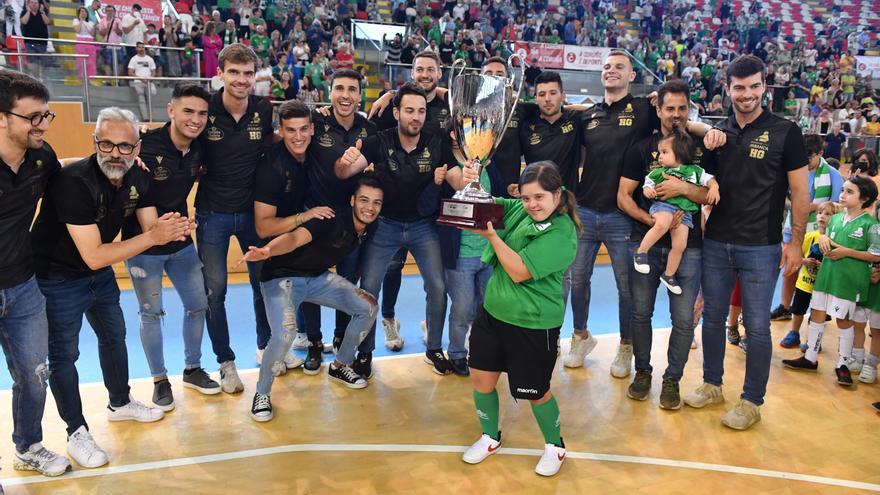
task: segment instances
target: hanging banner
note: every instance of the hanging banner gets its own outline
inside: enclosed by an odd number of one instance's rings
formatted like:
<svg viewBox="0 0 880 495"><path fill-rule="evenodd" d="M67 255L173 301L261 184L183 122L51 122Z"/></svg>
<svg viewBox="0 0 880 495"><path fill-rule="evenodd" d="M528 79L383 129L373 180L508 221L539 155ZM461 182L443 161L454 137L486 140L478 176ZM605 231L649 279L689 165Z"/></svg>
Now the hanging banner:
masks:
<svg viewBox="0 0 880 495"><path fill-rule="evenodd" d="M592 47L569 45L564 45L565 54L564 65L564 69L591 71L602 71L605 59L610 52L612 48L602 47Z"/></svg>
<svg viewBox="0 0 880 495"><path fill-rule="evenodd" d="M862 77L870 75L874 78L880 78L880 56L856 56L857 63L856 61L857 74Z"/></svg>
<svg viewBox="0 0 880 495"><path fill-rule="evenodd" d="M515 42L515 51L531 65L537 57L537 65L542 68L549 69L559 69L589 71L601 71L605 60L611 49L606 47L594 47L570 45L562 45L541 43Z"/></svg>
<svg viewBox="0 0 880 495"><path fill-rule="evenodd" d="M540 43L515 42L515 52L519 55L529 64L534 64L533 59L537 59L537 66L546 69L560 69L564 68L564 46L560 45Z"/></svg>

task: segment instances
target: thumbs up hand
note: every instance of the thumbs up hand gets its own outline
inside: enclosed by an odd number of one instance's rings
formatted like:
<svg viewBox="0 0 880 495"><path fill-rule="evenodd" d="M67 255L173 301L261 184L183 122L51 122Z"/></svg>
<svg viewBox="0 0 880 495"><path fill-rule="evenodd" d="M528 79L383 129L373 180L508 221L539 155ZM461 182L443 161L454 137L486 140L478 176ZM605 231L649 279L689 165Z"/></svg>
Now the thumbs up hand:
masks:
<svg viewBox="0 0 880 495"><path fill-rule="evenodd" d="M444 165L435 169L434 174L434 181L437 186L441 185L445 179L448 171L448 165Z"/></svg>

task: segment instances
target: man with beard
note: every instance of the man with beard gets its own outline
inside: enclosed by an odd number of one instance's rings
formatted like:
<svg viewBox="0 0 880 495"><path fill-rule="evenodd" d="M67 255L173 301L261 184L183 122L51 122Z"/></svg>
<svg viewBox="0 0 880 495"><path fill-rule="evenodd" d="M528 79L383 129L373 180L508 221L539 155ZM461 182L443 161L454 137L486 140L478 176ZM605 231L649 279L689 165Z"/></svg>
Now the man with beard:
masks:
<svg viewBox="0 0 880 495"><path fill-rule="evenodd" d="M730 296L737 277L742 285L744 327L748 330L749 350L747 354L744 387L737 405L721 418L724 425L737 430L748 429L761 419L760 411L769 377L772 347L769 316L776 278L781 267L786 276L799 269L803 257L801 249L809 211L808 164L803 136L797 125L762 108L761 101L765 90L764 63L756 57L748 55L736 58L727 68L727 88L733 104L733 114L718 126L731 137L705 167L719 182L721 200L707 221L702 259L702 288L705 302L703 316L703 384L683 399L688 406L699 408L723 401L722 385L725 345L725 324ZM783 219L787 192L791 199L791 242L781 250ZM810 332L820 332L821 328L811 326Z"/></svg>
<svg viewBox="0 0 880 495"><path fill-rule="evenodd" d="M202 262L208 302L206 321L214 352L220 365L221 389L226 393L237 393L244 390L235 365L235 355L231 347L225 305L227 286L227 255L231 236L235 236L243 252L248 246L262 244L254 227L253 195L256 171L260 162L265 159L265 146L273 141L272 108L268 101L249 94L255 80L257 57L251 48L240 44L226 46L220 53L218 73L224 84L223 88L212 97L209 107L208 126L200 139L207 140L205 151L206 174L201 178L195 203L197 224L198 252ZM257 350L264 349L271 334L259 285L259 271L261 263L247 263L256 322Z"/></svg>
<svg viewBox="0 0 880 495"><path fill-rule="evenodd" d="M262 364L250 415L255 421L264 422L273 419L273 411L269 396L276 371L284 366L280 359L288 352L292 338L287 332L294 332L296 328L289 317L303 301L307 301L344 311L351 316L334 361L327 367L329 377L351 389L360 389L367 386L366 379L351 367L355 362L355 350L374 322L377 308L375 298L338 275L327 271L364 242L375 232L375 224L383 203L382 185L374 176L363 176L359 180L357 189L351 198L349 209L340 208L337 216L330 219L314 218L292 231L275 238L264 248L251 247L242 260L267 260L262 273L262 289L266 295L268 315L274 331ZM304 116L298 116L294 120L307 118L308 110L304 107Z"/></svg>
<svg viewBox="0 0 880 495"><path fill-rule="evenodd" d="M11 71L0 71L0 186L0 209L3 213L0 223L0 250L4 253L0 268L0 341L12 381L12 437L15 447L14 469L35 470L46 476L59 476L70 469L69 460L42 446L42 420L46 396L48 327L44 299L35 280L29 229L39 200L49 180L61 170L56 155L43 138L55 116L48 108L49 92L43 84L27 75Z"/></svg>
<svg viewBox="0 0 880 495"><path fill-rule="evenodd" d="M308 148L306 169L309 185L304 203L313 208L323 206L334 208L347 208L357 183L357 176L344 181L337 178L334 169L334 164L348 148L355 145L358 139L364 139L376 133L376 126L357 112L358 104L361 100L361 74L351 69L340 69L333 73L330 86L330 107L319 107L312 112L313 134ZM299 328L292 348L309 350L304 369L316 372L322 360L321 350L330 350L321 342L320 323L320 307L311 303L304 303L300 306L305 328ZM359 261L361 250L357 247L336 265L336 273L357 284L360 273ZM337 310L333 342L337 349L348 324L348 314Z"/></svg>
<svg viewBox="0 0 880 495"><path fill-rule="evenodd" d="M384 214L379 220L377 231L364 253L361 287L369 293L376 295L393 256L402 248L412 251L424 281L427 298L426 310L427 346L425 360L437 374L446 374L452 371L442 349L442 337L446 308L446 297L440 248L435 221L439 201L436 194L430 192L432 179L438 187L445 179L456 191L477 178L476 173L469 167L462 169L458 167L448 138L422 131L426 116L426 95L416 83L407 83L395 94L393 115L398 121L398 127L383 131L348 149L335 165L338 178L345 179L364 170L372 162L387 193L383 208ZM375 344L375 334L372 330L359 348L360 352L354 368L364 378L371 377L371 359Z"/></svg>
<svg viewBox="0 0 880 495"><path fill-rule="evenodd" d="M687 84L679 80L665 82L658 91L656 112L660 120L660 131L637 143L627 152L617 194L617 204L622 212L634 219L630 236L630 249L633 254L654 220L648 212L651 202L642 193L644 178L652 170L658 167L658 143L662 137L672 133L674 127L686 126L689 107L689 89ZM700 217L694 215L693 228L689 229L687 245L675 276L682 290L680 295L669 298L669 307L672 324L667 353L668 366L664 374L660 398L660 408L677 411L681 406L679 383L688 357L693 336L693 308L700 286L700 272L702 233ZM632 314L633 349L636 375L627 392L628 397L635 400L646 400L650 392L652 368L650 362L652 338L652 319L659 281L659 275L665 269L671 246L670 234L666 234L647 253L650 272L646 274L640 273L630 266L629 285L633 301ZM668 176L656 188L658 199L684 196L697 203L705 202L707 188L692 184ZM705 149L697 142L693 165L701 166Z"/></svg>
<svg viewBox="0 0 880 495"><path fill-rule="evenodd" d="M100 467L108 462L107 455L92 438L83 414L76 363L79 356L79 334L84 314L98 337L98 353L106 387L109 393L108 420L115 421L155 422L164 417L162 409L147 407L130 396L124 317L119 302L120 293L111 265L130 258L152 247L186 239L194 225L175 211L159 216L148 193L150 179L140 168L131 169L140 149L136 119L130 111L109 107L99 112L94 139L96 153L61 170L50 183L32 232L37 281L45 298L49 332L49 382L61 417L67 425L68 453L83 467ZM136 215L146 231L128 240L113 242L127 218Z"/></svg>
<svg viewBox="0 0 880 495"><path fill-rule="evenodd" d="M161 321L165 314L162 301L162 277L166 272L183 303L184 313L182 326L185 360L182 386L210 395L220 393L220 385L209 376L201 366L201 347L207 303L201 266L191 236L182 241L153 247L125 262L139 303L140 337L154 383L152 401L155 406L167 412L174 409L174 399L164 362L162 327ZM174 88L171 101L167 106L169 121L165 126L148 132L142 136L139 156L149 170L150 179L149 192L159 215L176 211L182 218L188 215L187 198L204 164L204 143L197 139L204 129L208 118L209 92L197 84L182 83ZM139 235L145 230L136 217L130 216L123 227L122 240L128 240Z"/></svg>

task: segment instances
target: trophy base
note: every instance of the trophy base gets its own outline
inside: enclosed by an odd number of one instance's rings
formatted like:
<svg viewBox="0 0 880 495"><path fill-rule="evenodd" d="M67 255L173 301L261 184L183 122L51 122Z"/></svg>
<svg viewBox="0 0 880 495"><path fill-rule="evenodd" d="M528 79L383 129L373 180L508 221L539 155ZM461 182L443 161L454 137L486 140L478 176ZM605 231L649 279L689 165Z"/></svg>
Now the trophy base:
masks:
<svg viewBox="0 0 880 495"><path fill-rule="evenodd" d="M463 228L485 229L488 222L492 222L494 230L503 229L504 208L501 204L454 199L441 199L440 215L437 220L438 225Z"/></svg>

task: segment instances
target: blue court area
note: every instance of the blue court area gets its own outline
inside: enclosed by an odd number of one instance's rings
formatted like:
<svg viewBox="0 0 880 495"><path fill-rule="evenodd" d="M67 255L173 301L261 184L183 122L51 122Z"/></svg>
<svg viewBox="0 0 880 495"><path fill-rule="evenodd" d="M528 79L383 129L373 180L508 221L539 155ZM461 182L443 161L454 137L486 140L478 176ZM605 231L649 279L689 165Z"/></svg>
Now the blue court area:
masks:
<svg viewBox="0 0 880 495"><path fill-rule="evenodd" d="M406 345L401 353L392 353L383 346L384 339L380 321L375 356L421 353L425 352L419 322L425 318L425 303L421 277L417 275L404 275L395 315L401 322L401 331ZM255 368L256 339L250 286L243 284L229 285L226 305L231 336L231 342L239 369ZM592 281L592 298L590 306L589 327L596 334L618 333L617 293L610 264L595 266ZM166 367L171 375L181 374L184 366L182 337L180 332L183 310L181 303L173 288L165 288L163 294L163 301L167 315L164 319L163 327ZM132 290L123 290L121 300L127 326L130 378L150 377L150 372L140 343L136 296ZM97 350L97 338L84 318L80 339L80 358L77 364L81 383L102 381ZM668 309L668 293L658 289L653 328L665 328L671 325ZM206 330L202 347L202 366L211 373L219 369ZM325 341L332 340L334 312L324 307L322 317ZM0 368L0 390L11 389L12 382L6 367ZM570 337L573 328L569 309L562 331L563 338ZM448 344L444 330L444 350Z"/></svg>

